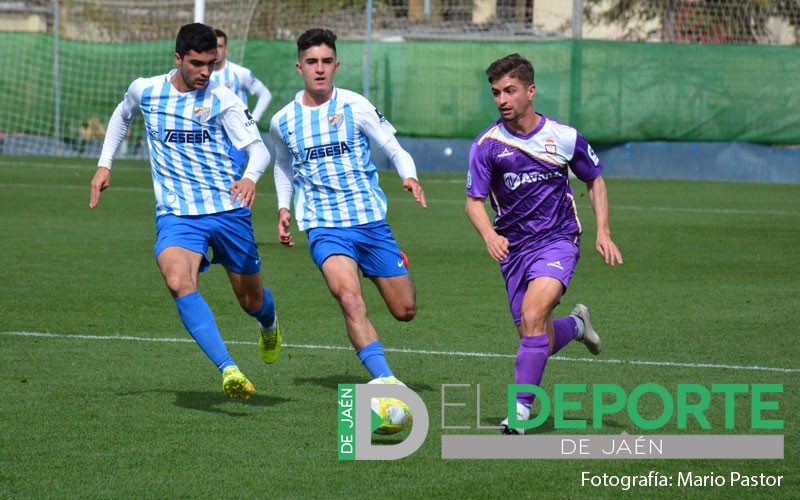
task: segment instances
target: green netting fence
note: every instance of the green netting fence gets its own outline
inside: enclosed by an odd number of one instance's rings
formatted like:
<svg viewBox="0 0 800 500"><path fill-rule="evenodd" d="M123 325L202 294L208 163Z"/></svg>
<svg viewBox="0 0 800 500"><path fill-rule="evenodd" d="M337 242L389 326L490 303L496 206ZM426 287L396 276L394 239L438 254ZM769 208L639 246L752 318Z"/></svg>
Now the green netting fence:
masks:
<svg viewBox="0 0 800 500"><path fill-rule="evenodd" d="M398 135L421 137L472 138L497 117L484 71L493 60L517 51L533 61L536 73L536 110L576 126L595 144L635 141L726 141L800 145L800 47L664 44L566 40L541 42L462 42L424 41L371 44L369 97L398 129ZM61 41L58 49L60 77L56 86L53 37L39 34L0 34L0 56L10 63L0 76L0 133L51 135L56 131L56 95L60 97L58 129L64 137L74 134L93 115L105 122L133 78L160 74L174 67L173 41L127 44L103 44ZM245 46L243 63L269 86L274 96L270 114L292 99L303 83L295 68L296 52L292 41L257 40L231 41ZM340 64L337 85L364 93L365 42L338 42ZM260 125L265 131L269 125L266 119Z"/></svg>

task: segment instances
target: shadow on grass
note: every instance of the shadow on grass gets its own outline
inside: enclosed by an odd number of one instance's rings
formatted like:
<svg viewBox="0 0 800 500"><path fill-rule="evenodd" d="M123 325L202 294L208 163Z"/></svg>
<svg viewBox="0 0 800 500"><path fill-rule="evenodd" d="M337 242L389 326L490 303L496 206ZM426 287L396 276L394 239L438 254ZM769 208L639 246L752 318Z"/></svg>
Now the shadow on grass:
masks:
<svg viewBox="0 0 800 500"><path fill-rule="evenodd" d="M180 391L176 392L163 390L154 390L150 391L138 391L122 393L118 393L119 396L126 396L146 394L175 394L175 406L183 408L240 417L251 416L252 412L243 412L234 410L240 405L253 407L271 407L289 402L289 399L255 393L248 400L230 399L220 392L212 391L205 392L191 391Z"/></svg>
<svg viewBox="0 0 800 500"><path fill-rule="evenodd" d="M241 405L261 407L270 407L289 402L289 399L272 396L256 393L252 394L248 400L234 399L229 399L217 392L176 392L176 398L175 402L176 406L215 413L223 413L233 416L248 416L252 414L232 411L231 405Z"/></svg>

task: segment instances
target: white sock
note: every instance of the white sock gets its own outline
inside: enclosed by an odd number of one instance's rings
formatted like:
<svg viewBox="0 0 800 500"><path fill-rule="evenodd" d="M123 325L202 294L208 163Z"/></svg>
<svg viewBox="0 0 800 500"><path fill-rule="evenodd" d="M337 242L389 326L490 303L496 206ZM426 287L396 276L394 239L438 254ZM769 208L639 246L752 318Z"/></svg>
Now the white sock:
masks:
<svg viewBox="0 0 800 500"><path fill-rule="evenodd" d="M265 326L259 322L259 324L262 330L266 332L268 332L273 329L274 329L277 324L277 314L271 326L267 328L263 327Z"/></svg>
<svg viewBox="0 0 800 500"><path fill-rule="evenodd" d="M585 326L583 320L578 316L574 315L570 315L571 317L575 319L576 323L577 333L576 338L578 339L582 339L584 335L585 331Z"/></svg>

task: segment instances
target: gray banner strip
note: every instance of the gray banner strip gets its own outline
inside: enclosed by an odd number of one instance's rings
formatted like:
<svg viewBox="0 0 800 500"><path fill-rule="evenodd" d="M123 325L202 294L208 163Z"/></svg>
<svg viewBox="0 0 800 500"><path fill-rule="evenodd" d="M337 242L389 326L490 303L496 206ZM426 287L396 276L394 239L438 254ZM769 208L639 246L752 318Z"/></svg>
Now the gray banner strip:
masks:
<svg viewBox="0 0 800 500"><path fill-rule="evenodd" d="M670 435L641 436L624 434L618 435L562 435L538 436L442 435L442 459L784 459L784 435Z"/></svg>

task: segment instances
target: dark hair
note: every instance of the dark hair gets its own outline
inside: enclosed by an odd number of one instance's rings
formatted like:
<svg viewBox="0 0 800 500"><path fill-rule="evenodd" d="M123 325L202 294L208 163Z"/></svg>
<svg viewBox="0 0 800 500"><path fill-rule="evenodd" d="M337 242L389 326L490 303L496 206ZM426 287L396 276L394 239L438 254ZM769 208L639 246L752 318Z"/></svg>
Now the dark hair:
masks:
<svg viewBox="0 0 800 500"><path fill-rule="evenodd" d="M518 79L527 84L534 84L534 71L532 63L518 53L514 53L493 62L485 71L488 76L488 80L491 84L505 76Z"/></svg>
<svg viewBox="0 0 800 500"><path fill-rule="evenodd" d="M217 37L214 31L208 26L201 23L191 23L181 27L176 39L176 46L175 51L180 57L184 57L190 51L194 51L198 53L203 53L208 52L217 48Z"/></svg>
<svg viewBox="0 0 800 500"><path fill-rule="evenodd" d="M218 38L222 38L224 39L226 44L227 44L228 38L226 33L220 29L213 29L214 32Z"/></svg>
<svg viewBox="0 0 800 500"><path fill-rule="evenodd" d="M301 53L314 46L326 45L332 49L335 56L336 52L336 46L335 44L337 37L333 32L327 29L318 28L314 28L307 31L298 37L297 41L298 57L299 57Z"/></svg>

